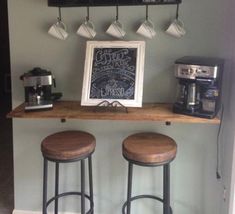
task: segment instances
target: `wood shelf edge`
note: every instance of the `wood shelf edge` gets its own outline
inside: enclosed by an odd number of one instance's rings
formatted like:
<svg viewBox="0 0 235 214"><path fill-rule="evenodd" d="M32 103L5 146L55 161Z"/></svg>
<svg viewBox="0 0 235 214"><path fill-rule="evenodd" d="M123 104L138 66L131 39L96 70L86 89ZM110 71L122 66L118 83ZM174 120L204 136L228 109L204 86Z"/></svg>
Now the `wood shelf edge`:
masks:
<svg viewBox="0 0 235 214"><path fill-rule="evenodd" d="M80 101L57 101L54 105L54 109L45 111L25 112L24 109L24 103L20 105L7 114L7 118L43 119L70 119L93 120L109 120L132 121L150 121L176 123L199 123L216 124L220 124L220 119L217 117L212 119L208 119L178 114L172 113L172 104L166 103L145 103L142 108L128 108L128 113L122 112L94 112L92 107L85 107L80 105Z"/></svg>

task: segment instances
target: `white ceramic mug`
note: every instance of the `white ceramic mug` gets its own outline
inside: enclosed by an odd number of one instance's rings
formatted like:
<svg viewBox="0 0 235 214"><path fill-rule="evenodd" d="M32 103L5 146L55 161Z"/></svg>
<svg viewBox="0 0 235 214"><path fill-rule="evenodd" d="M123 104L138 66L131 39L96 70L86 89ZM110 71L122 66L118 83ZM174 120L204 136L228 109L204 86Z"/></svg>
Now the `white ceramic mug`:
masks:
<svg viewBox="0 0 235 214"><path fill-rule="evenodd" d="M87 19L85 22L80 25L77 31L77 33L78 35L89 39L93 39L96 35L96 33L94 25L91 21L87 21Z"/></svg>
<svg viewBox="0 0 235 214"><path fill-rule="evenodd" d="M61 40L66 40L67 36L68 38L67 28L65 24L61 21L58 21L58 22L54 24L49 28L48 33L54 37Z"/></svg>
<svg viewBox="0 0 235 214"><path fill-rule="evenodd" d="M126 33L123 28L122 24L117 20L116 20L113 22L112 23L106 31L106 33L112 36L120 39L124 38L124 37Z"/></svg>
<svg viewBox="0 0 235 214"><path fill-rule="evenodd" d="M184 28L184 23L178 19L175 19L169 26L165 32L170 35L176 38L180 38L186 34L186 32Z"/></svg>
<svg viewBox="0 0 235 214"><path fill-rule="evenodd" d="M147 38L151 39L156 35L156 31L154 30L154 26L153 22L149 20L145 20L140 26L136 32L136 33L141 35Z"/></svg>

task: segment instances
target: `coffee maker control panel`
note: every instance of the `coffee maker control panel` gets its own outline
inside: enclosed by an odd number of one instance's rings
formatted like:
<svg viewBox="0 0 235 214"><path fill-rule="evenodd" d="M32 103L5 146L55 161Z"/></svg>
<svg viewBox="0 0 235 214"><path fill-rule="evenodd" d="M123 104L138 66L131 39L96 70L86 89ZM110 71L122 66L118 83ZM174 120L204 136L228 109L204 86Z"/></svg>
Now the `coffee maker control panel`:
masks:
<svg viewBox="0 0 235 214"><path fill-rule="evenodd" d="M179 78L189 79L204 78L216 79L218 75L218 68L217 66L213 67L207 66L189 65L185 64L175 64L175 76Z"/></svg>
<svg viewBox="0 0 235 214"><path fill-rule="evenodd" d="M52 85L53 79L52 75L48 75L46 76L35 76L27 77L27 76L23 78L24 82L24 87L37 87L38 85L43 86Z"/></svg>

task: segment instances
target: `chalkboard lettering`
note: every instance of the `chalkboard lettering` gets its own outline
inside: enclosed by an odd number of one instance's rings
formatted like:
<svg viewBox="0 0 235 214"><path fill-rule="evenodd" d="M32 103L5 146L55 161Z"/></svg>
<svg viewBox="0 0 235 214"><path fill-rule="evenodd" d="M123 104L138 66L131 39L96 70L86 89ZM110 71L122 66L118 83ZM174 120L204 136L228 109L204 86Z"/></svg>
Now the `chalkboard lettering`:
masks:
<svg viewBox="0 0 235 214"><path fill-rule="evenodd" d="M95 48L94 53L92 67L91 83L90 98L95 99L125 99L132 100L134 99L135 91L136 63L137 48Z"/></svg>

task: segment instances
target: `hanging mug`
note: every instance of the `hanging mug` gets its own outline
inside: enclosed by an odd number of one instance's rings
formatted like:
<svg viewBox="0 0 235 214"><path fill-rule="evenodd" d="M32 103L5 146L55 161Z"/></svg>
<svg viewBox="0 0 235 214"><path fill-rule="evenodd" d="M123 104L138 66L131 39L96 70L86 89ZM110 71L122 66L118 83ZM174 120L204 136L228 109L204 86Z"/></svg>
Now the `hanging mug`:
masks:
<svg viewBox="0 0 235 214"><path fill-rule="evenodd" d="M58 39L62 40L66 40L67 36L68 38L67 28L65 24L61 21L56 21L58 22L54 24L49 28L48 33L52 36Z"/></svg>
<svg viewBox="0 0 235 214"><path fill-rule="evenodd" d="M154 25L153 22L149 20L145 20L140 26L136 32L136 33L150 39L152 39L154 36L155 38L156 32L154 29Z"/></svg>
<svg viewBox="0 0 235 214"><path fill-rule="evenodd" d="M77 31L77 33L80 37L81 36L85 38L92 39L96 36L96 33L94 25L91 21L87 20L85 22L80 25Z"/></svg>
<svg viewBox="0 0 235 214"><path fill-rule="evenodd" d="M175 19L169 26L166 31L166 33L176 38L180 38L182 37L186 34L186 30L184 28L184 23L178 19Z"/></svg>
<svg viewBox="0 0 235 214"><path fill-rule="evenodd" d="M111 23L111 24L107 30L106 33L112 36L120 39L124 38L124 37L126 33L123 28L123 25L117 20L115 20L115 21Z"/></svg>

